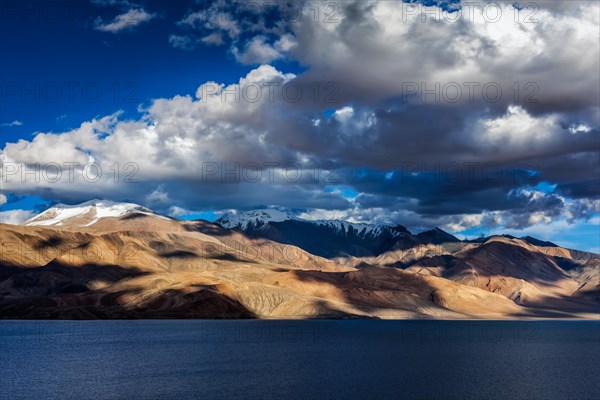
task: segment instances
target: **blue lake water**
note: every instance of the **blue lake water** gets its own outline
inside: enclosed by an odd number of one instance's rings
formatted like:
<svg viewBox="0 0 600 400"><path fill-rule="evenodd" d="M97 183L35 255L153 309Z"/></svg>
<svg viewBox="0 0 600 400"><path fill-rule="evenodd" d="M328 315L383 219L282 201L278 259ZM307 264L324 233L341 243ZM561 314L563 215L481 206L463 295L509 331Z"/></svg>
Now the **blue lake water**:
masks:
<svg viewBox="0 0 600 400"><path fill-rule="evenodd" d="M525 322L463 321L386 321L364 320L338 321L210 321L188 320L143 320L139 321L0 321L0 398L5 399L377 399L600 399L600 321L547 321Z"/></svg>

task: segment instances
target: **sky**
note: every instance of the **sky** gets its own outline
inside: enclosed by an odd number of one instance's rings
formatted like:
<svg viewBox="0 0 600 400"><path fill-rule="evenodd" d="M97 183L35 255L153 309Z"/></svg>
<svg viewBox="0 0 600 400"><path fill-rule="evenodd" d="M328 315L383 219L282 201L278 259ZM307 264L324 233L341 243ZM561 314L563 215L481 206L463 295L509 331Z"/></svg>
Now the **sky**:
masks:
<svg viewBox="0 0 600 400"><path fill-rule="evenodd" d="M401 224L416 232L437 226L464 238L493 234L529 235L573 248L600 252L600 5L593 1L506 3L501 2L415 1L183 1L170 2L131 0L54 1L8 1L0 6L0 30L3 40L0 68L0 222L19 223L57 202L73 204L96 198L134 202L179 219L214 219L227 210L266 207L287 208L306 218Z"/></svg>

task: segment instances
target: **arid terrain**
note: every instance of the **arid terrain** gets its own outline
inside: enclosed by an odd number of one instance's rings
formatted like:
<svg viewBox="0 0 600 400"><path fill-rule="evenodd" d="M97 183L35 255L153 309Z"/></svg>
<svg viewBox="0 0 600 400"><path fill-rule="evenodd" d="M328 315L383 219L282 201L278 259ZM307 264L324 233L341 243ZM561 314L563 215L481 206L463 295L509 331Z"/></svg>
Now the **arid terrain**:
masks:
<svg viewBox="0 0 600 400"><path fill-rule="evenodd" d="M476 242L461 241L440 230L408 239L404 232L400 243L377 255L359 257L350 255L327 258L312 254L299 247L259 237L204 221L180 221L157 215L141 208L102 217L93 205L83 213L75 213L54 223L52 209L21 226L1 224L0 285L0 314L2 318L55 318L78 319L114 318L424 318L463 319L474 318L497 319L520 318L600 318L600 255L567 249L530 239L494 236Z"/></svg>

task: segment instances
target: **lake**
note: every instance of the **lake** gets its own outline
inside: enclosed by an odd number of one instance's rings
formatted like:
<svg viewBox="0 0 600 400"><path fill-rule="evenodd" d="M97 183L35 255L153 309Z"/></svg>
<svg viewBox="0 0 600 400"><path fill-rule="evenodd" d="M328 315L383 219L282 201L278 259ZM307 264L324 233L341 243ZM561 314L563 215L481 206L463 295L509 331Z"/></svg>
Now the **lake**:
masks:
<svg viewBox="0 0 600 400"><path fill-rule="evenodd" d="M600 321L381 321L377 320L293 321L135 320L125 321L0 321L0 398L5 399L320 399L595 399L600 398Z"/></svg>

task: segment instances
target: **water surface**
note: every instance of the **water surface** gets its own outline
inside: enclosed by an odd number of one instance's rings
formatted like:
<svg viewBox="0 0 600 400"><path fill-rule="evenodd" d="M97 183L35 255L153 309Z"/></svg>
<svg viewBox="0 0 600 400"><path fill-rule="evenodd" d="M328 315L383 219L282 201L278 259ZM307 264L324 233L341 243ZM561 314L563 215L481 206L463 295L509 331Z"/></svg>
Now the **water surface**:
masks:
<svg viewBox="0 0 600 400"><path fill-rule="evenodd" d="M525 322L464 321L226 321L175 320L144 320L140 321L0 321L0 398L5 399L268 399L470 399L600 399L600 321L547 321Z"/></svg>

